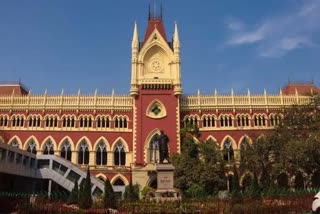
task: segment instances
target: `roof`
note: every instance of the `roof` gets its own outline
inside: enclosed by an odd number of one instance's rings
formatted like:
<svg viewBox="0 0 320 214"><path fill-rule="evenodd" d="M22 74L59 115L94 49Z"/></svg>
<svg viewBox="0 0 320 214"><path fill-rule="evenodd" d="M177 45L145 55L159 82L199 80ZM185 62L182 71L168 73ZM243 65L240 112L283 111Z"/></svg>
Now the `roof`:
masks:
<svg viewBox="0 0 320 214"><path fill-rule="evenodd" d="M27 95L28 93L28 89L20 83L0 83L0 96L12 95L14 92L14 95Z"/></svg>
<svg viewBox="0 0 320 214"><path fill-rule="evenodd" d="M144 43L146 42L154 30L156 28L159 32L165 41L167 42L167 39L164 26L161 18L157 17L150 17L148 21L148 24L144 39Z"/></svg>
<svg viewBox="0 0 320 214"><path fill-rule="evenodd" d="M312 83L287 83L289 84L282 88L282 93L286 95L289 95L296 94L296 90L299 95L317 94L320 94L320 90L317 86Z"/></svg>

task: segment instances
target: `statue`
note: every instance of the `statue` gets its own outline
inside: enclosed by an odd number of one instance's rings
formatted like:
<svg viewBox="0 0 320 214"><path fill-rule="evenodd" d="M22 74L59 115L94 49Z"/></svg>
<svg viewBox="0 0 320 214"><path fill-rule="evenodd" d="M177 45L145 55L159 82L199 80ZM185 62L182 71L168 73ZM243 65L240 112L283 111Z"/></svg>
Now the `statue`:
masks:
<svg viewBox="0 0 320 214"><path fill-rule="evenodd" d="M161 133L159 137L158 136L159 147L160 163L164 163L162 162L166 159L168 162L169 164L169 158L168 147L169 139L167 135L166 134L165 135L163 130L161 130L160 133Z"/></svg>

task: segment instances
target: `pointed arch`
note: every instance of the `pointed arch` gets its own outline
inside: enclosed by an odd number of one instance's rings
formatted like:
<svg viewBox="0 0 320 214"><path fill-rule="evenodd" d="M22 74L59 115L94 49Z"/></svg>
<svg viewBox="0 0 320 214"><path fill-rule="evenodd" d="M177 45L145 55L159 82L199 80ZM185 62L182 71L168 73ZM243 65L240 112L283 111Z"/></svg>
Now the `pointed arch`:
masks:
<svg viewBox="0 0 320 214"><path fill-rule="evenodd" d="M151 118L158 119L163 118L167 116L167 111L165 105L158 99L154 99L154 100L150 102L146 110L146 115Z"/></svg>
<svg viewBox="0 0 320 214"><path fill-rule="evenodd" d="M90 139L85 136L84 136L80 138L77 143L76 146L75 150L78 151L81 145L81 142L84 140L87 142L89 151L92 151L92 145Z"/></svg>
<svg viewBox="0 0 320 214"><path fill-rule="evenodd" d="M172 51L168 45L168 44L162 36L161 34L155 27L155 29L151 34L145 43L140 51L139 58L139 60L145 62L146 58L151 55L152 57L152 52L161 53L166 57L172 60L172 57L167 53L172 53ZM155 36L156 35L161 35L160 37L158 36L156 40L151 41Z"/></svg>
<svg viewBox="0 0 320 214"><path fill-rule="evenodd" d="M92 151L92 147L91 143L87 137L82 137L78 142L76 148L77 153L78 151L78 159L77 163L80 164L89 164L90 156L90 151Z"/></svg>
<svg viewBox="0 0 320 214"><path fill-rule="evenodd" d="M114 151L116 146L117 142L121 141L123 144L126 151L127 153L129 150L129 148L127 143L122 137L118 137L112 144L111 151Z"/></svg>
<svg viewBox="0 0 320 214"><path fill-rule="evenodd" d="M121 174L119 173L113 177L110 182L112 185L114 184L116 180L120 179L124 182L125 186L129 185L129 183L127 179Z"/></svg>
<svg viewBox="0 0 320 214"><path fill-rule="evenodd" d="M113 158L113 165L116 166L123 166L127 165L127 155L126 155L129 150L128 151L128 146L126 142L120 137L119 137L112 146Z"/></svg>
<svg viewBox="0 0 320 214"><path fill-rule="evenodd" d="M60 141L59 146L60 157L61 157L69 161L73 160L72 159L72 151L74 151L74 146L72 141L70 137L67 136L65 137Z"/></svg>
<svg viewBox="0 0 320 214"><path fill-rule="evenodd" d="M220 149L223 150L225 141L229 139L232 145L233 149L238 149L237 145L235 141L230 135L226 135L223 139L220 144Z"/></svg>
<svg viewBox="0 0 320 214"><path fill-rule="evenodd" d="M111 151L110 145L107 139L103 136L99 137L95 142L93 147L93 151L96 151L98 146L100 145L98 144L102 141L105 143L107 151Z"/></svg>
<svg viewBox="0 0 320 214"><path fill-rule="evenodd" d="M157 162L159 159L159 150L158 143L156 137L160 135L160 129L156 128L149 133L145 141L144 146L145 151L144 154L144 159L146 163L153 162Z"/></svg>
<svg viewBox="0 0 320 214"><path fill-rule="evenodd" d="M206 141L212 140L212 141L216 142L219 147L219 144L217 140L216 141L216 137L215 139L212 135L208 135L210 136L207 136Z"/></svg>
<svg viewBox="0 0 320 214"><path fill-rule="evenodd" d="M31 136L25 141L24 145L23 150L27 150L28 143L32 140L33 140L36 146L36 148L37 152L40 148L40 145L38 140L37 139L33 134L32 136Z"/></svg>
<svg viewBox="0 0 320 214"><path fill-rule="evenodd" d="M266 140L266 135L264 134L260 134L256 139L255 141L264 140Z"/></svg>
<svg viewBox="0 0 320 214"><path fill-rule="evenodd" d="M151 141L155 134L156 136L156 134L160 135L160 129L156 128L150 132L149 133L147 137L146 138L144 145L145 148L148 148L149 146L150 141Z"/></svg>
<svg viewBox="0 0 320 214"><path fill-rule="evenodd" d="M66 137L62 138L58 145L58 150L61 151L63 144L65 141L65 140L69 140L68 141L70 144L71 151L74 151L75 150L75 146L73 141L70 136L64 136Z"/></svg>
<svg viewBox="0 0 320 214"><path fill-rule="evenodd" d="M102 173L99 173L95 175L96 178L101 180L106 181L107 180L107 176L106 175Z"/></svg>
<svg viewBox="0 0 320 214"><path fill-rule="evenodd" d="M98 165L107 165L107 158L108 144L104 138L99 138L95 144L94 146L94 150L95 156L94 155L95 160L95 164Z"/></svg>
<svg viewBox="0 0 320 214"><path fill-rule="evenodd" d="M9 146L10 145L14 142L15 139L18 143L19 147L17 148L22 149L22 143L20 139L17 135L13 136L8 142Z"/></svg>
<svg viewBox="0 0 320 214"><path fill-rule="evenodd" d="M58 150L57 149L57 145L53 137L52 136L48 136L42 141L40 150L43 151L44 151L46 144L49 140L50 140L53 146L54 151Z"/></svg>
<svg viewBox="0 0 320 214"><path fill-rule="evenodd" d="M241 148L241 144L242 144L244 139L246 139L250 146L251 145L252 145L253 142L251 138L247 135L243 135L239 140L238 145L239 150Z"/></svg>

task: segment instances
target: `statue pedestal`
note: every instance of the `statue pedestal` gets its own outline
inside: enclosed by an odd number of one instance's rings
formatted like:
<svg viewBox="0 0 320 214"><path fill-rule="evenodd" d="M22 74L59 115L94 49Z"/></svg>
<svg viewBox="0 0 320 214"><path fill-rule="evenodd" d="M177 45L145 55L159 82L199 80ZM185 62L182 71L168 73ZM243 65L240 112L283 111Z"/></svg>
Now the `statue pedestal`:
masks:
<svg viewBox="0 0 320 214"><path fill-rule="evenodd" d="M156 165L157 177L157 189L155 193L155 195L156 201L171 200L179 200L181 199L178 191L174 189L174 166L171 164L158 164Z"/></svg>

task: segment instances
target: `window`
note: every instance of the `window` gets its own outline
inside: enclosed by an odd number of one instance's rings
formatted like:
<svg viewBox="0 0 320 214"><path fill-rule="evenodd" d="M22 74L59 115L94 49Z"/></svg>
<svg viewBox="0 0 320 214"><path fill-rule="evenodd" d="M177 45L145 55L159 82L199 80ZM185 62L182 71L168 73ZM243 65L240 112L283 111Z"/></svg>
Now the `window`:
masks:
<svg viewBox="0 0 320 214"><path fill-rule="evenodd" d="M78 155L78 164L89 164L89 150L88 145L86 141L87 140L82 140L80 144Z"/></svg>
<svg viewBox="0 0 320 214"><path fill-rule="evenodd" d="M58 117L53 115L50 115L46 117L45 122L45 126L48 127L58 127Z"/></svg>
<svg viewBox="0 0 320 214"><path fill-rule="evenodd" d="M92 120L91 116L90 116L84 115L86 116L80 116L79 122L80 120L79 126L82 128L87 128L92 127Z"/></svg>
<svg viewBox="0 0 320 214"><path fill-rule="evenodd" d="M254 115L254 122L255 126L266 126L266 119L265 115Z"/></svg>
<svg viewBox="0 0 320 214"><path fill-rule="evenodd" d="M221 115L220 118L220 127L232 127L233 125L233 119L231 115Z"/></svg>
<svg viewBox="0 0 320 214"><path fill-rule="evenodd" d="M28 122L28 126L31 127L40 127L40 124L41 120L40 116L34 115L30 115L32 116L29 116Z"/></svg>
<svg viewBox="0 0 320 214"><path fill-rule="evenodd" d="M6 115L1 115L0 118L0 127L6 127L8 123L8 116Z"/></svg>
<svg viewBox="0 0 320 214"><path fill-rule="evenodd" d="M106 165L107 163L107 157L106 144L101 140L98 145L97 147L96 156L96 165Z"/></svg>
<svg viewBox="0 0 320 214"><path fill-rule="evenodd" d="M237 126L240 127L248 127L249 125L249 116L247 115L237 115Z"/></svg>
<svg viewBox="0 0 320 214"><path fill-rule="evenodd" d="M223 152L224 160L229 161L227 162L234 160L234 152L231 141L229 140L231 139L226 139L224 143L223 150Z"/></svg>
<svg viewBox="0 0 320 214"><path fill-rule="evenodd" d="M37 153L36 145L33 139L29 141L27 147L27 151L34 154L38 154Z"/></svg>
<svg viewBox="0 0 320 214"><path fill-rule="evenodd" d="M185 127L189 126L193 127L198 126L198 116L196 115L189 115L185 117L184 120L184 125Z"/></svg>
<svg viewBox="0 0 320 214"><path fill-rule="evenodd" d="M118 141L115 147L114 156L114 165L118 166L125 165L126 159L126 155L124 146L122 142L120 141Z"/></svg>
<svg viewBox="0 0 320 214"><path fill-rule="evenodd" d="M24 125L24 117L21 115L13 115L12 118L12 127L23 127Z"/></svg>
<svg viewBox="0 0 320 214"><path fill-rule="evenodd" d="M202 118L202 127L215 127L215 116L213 115L204 115Z"/></svg>
<svg viewBox="0 0 320 214"><path fill-rule="evenodd" d="M19 148L19 141L18 143L17 139L14 139L11 143L10 145L14 147Z"/></svg>
<svg viewBox="0 0 320 214"><path fill-rule="evenodd" d="M150 162L155 163L157 163L159 160L159 144L158 140L159 136L158 134L155 134L152 138L149 144L149 158Z"/></svg>
<svg viewBox="0 0 320 214"><path fill-rule="evenodd" d="M52 141L49 139L48 139L45 144L43 154L48 155L52 155L54 154L54 150Z"/></svg>
<svg viewBox="0 0 320 214"><path fill-rule="evenodd" d="M109 128L110 126L110 118L107 116L98 116L97 119L96 126L99 128Z"/></svg>
<svg viewBox="0 0 320 214"><path fill-rule="evenodd" d="M126 117L124 116L116 116L114 120L114 124L115 128L127 128L128 126L128 122Z"/></svg>
<svg viewBox="0 0 320 214"><path fill-rule="evenodd" d="M73 116L64 116L62 120L62 127L75 127L75 117Z"/></svg>
<svg viewBox="0 0 320 214"><path fill-rule="evenodd" d="M68 140L67 138L66 141L65 139L61 147L61 157L69 161L71 161L71 155L72 157L71 149L71 145Z"/></svg>
<svg viewBox="0 0 320 214"><path fill-rule="evenodd" d="M270 115L270 122L271 126L276 126L280 125L282 117L281 119L281 116L278 114L274 114Z"/></svg>
<svg viewBox="0 0 320 214"><path fill-rule="evenodd" d="M124 181L120 178L118 178L114 181L113 185L116 186L125 186L125 185Z"/></svg>

